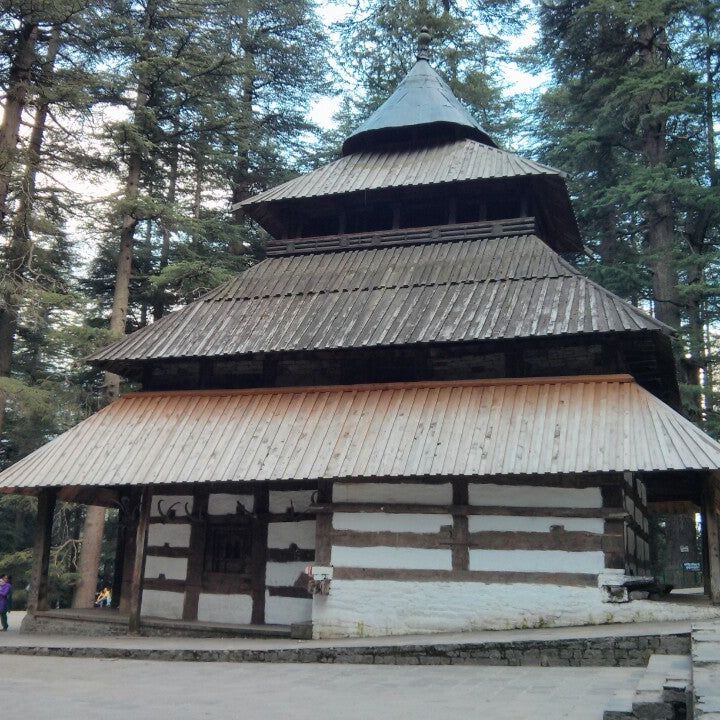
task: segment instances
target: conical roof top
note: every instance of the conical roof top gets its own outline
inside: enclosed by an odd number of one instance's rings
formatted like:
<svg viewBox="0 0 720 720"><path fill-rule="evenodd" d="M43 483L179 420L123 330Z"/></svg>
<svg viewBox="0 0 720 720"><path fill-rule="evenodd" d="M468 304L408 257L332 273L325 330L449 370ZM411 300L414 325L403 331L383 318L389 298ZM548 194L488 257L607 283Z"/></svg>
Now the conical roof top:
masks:
<svg viewBox="0 0 720 720"><path fill-rule="evenodd" d="M455 139L472 138L495 148L495 143L455 96L449 86L429 63L428 48L430 37L425 28L419 38L417 59L416 63L391 96L360 126L344 141L341 154L346 155L359 151L373 149L378 145L394 141L431 139L444 131Z"/></svg>

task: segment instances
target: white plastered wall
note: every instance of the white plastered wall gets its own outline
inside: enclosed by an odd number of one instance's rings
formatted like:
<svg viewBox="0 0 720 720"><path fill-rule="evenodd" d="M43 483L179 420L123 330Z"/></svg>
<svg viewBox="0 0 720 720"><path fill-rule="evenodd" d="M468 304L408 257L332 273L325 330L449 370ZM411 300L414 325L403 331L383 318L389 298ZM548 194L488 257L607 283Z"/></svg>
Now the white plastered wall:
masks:
<svg viewBox="0 0 720 720"><path fill-rule="evenodd" d="M316 524L314 519L293 520L290 513L287 518L276 518L268 524L267 548L270 556L266 564L265 623L270 624L280 624L287 625L295 623L310 622L312 613L312 599L304 597L291 597L286 594L291 592L297 578L311 561L296 559L292 556L293 550L301 552L305 556L310 557L315 547L315 534ZM306 513L313 501L313 490L289 490L275 491L271 490L269 494L269 511L275 515L281 515L288 512ZM284 551L287 556L280 559L272 559L274 551Z"/></svg>
<svg viewBox="0 0 720 720"><path fill-rule="evenodd" d="M554 626L584 625L619 622L661 621L694 618L700 619L720 616L720 607L685 607L670 603L635 601L625 604L604 604L596 587L574 587L545 584L509 584L470 582L422 582L398 581L333 580L329 596L315 596L313 600L313 637L354 637Z"/></svg>
<svg viewBox="0 0 720 720"><path fill-rule="evenodd" d="M250 624L252 617L252 599L250 595L244 594L220 594L200 593L198 604L198 621L237 624Z"/></svg>
<svg viewBox="0 0 720 720"><path fill-rule="evenodd" d="M333 579L329 595L313 597L313 623L315 636L352 636L457 631L484 628L522 627L531 624L578 624L602 621L608 611L596 587L557 586L549 583L511 584L461 581ZM600 551L576 552L532 549L492 550L470 549L469 571L598 574L604 570L604 553ZM603 504L601 488L568 488L469 483L469 505L496 507L570 508L599 509ZM332 564L336 567L398 570L445 571L452 570L452 549L374 546L342 546L341 540L332 544ZM451 484L334 483L333 502L346 503L451 505L453 499ZM454 525L451 514L412 512L342 512L334 513L332 523L335 531L419 533L439 534ZM562 525L566 532L578 531L602 535L605 521L598 517L526 516L513 515L510 509L506 513L468 516L468 532L528 532L547 533Z"/></svg>
<svg viewBox="0 0 720 720"><path fill-rule="evenodd" d="M186 581L188 557L168 557L152 553L152 548L189 548L191 525L186 523L162 522L161 511L166 514L172 507L178 517L185 515L187 509L192 512L194 498L190 495L153 495L151 502L150 521L147 540L148 552L145 562L144 579ZM146 587L143 591L141 612L143 616L159 617L169 619L182 619L185 595L183 591L162 590Z"/></svg>

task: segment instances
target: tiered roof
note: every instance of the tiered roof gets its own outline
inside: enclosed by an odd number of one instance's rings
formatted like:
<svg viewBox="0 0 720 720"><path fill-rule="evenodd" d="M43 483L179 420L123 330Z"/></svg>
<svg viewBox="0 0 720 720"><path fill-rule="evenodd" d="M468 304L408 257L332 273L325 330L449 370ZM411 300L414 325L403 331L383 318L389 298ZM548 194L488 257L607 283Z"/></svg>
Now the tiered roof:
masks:
<svg viewBox="0 0 720 720"><path fill-rule="evenodd" d="M104 486L304 479L447 477L701 470L720 467L720 445L687 420L635 383L629 375L610 376L442 382L271 389L142 393L128 394L7 469L0 476L0 487L18 490L47 486L76 485Z"/></svg>
<svg viewBox="0 0 720 720"><path fill-rule="evenodd" d="M92 364L111 369L115 365L139 360L241 355L252 353L313 350L572 335L587 333L670 329L583 276L533 234L483 238L483 224L426 228L424 240L414 235L415 244L269 258L199 300L134 333L90 357ZM465 237L448 242L441 241L443 231Z"/></svg>

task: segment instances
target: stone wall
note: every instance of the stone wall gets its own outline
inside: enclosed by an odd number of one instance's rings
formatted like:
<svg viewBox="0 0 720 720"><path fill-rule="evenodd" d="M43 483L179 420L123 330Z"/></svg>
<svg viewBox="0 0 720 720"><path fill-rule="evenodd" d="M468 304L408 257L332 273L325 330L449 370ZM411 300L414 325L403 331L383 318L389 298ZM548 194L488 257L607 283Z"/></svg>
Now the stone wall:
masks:
<svg viewBox="0 0 720 720"><path fill-rule="evenodd" d="M571 667L594 666L645 666L652 654L687 654L690 650L689 634L587 638L471 643L382 644L343 646L341 642L330 646L316 647L298 641L292 647L260 649L232 648L183 648L180 642L174 647L155 648L106 646L56 643L52 646L34 645L30 640L24 645L0 645L0 654L14 654L115 659L122 658L212 662L283 662L415 665L567 666Z"/></svg>

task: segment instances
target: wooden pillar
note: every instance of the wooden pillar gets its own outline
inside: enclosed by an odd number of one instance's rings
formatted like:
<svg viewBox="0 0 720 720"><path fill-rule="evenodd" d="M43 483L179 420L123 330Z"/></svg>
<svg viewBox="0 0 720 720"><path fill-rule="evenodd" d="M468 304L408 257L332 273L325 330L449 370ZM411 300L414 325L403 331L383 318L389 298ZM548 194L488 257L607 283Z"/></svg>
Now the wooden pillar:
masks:
<svg viewBox="0 0 720 720"><path fill-rule="evenodd" d="M122 590L127 532L127 526L119 519L117 529L117 536L116 540L113 578L111 592L111 607L115 608L119 607Z"/></svg>
<svg viewBox="0 0 720 720"><path fill-rule="evenodd" d="M469 570L469 520L465 512L457 513L453 513L453 543L451 547L452 557L452 569L457 572L463 572ZM464 511L469 503L469 491L467 478L455 478L453 482L453 506Z"/></svg>
<svg viewBox="0 0 720 720"><path fill-rule="evenodd" d="M256 488L254 494L254 512L257 518L253 521L252 534L252 554L251 561L252 583L252 606L251 623L256 624L265 624L265 591L268 525L269 503L269 490L267 484Z"/></svg>
<svg viewBox="0 0 720 720"><path fill-rule="evenodd" d="M706 512L704 506L701 509L701 542L702 556L703 582L703 590L705 595L710 596L710 585L709 560L708 543L707 520Z"/></svg>
<svg viewBox="0 0 720 720"><path fill-rule="evenodd" d="M40 490L37 503L37 519L33 547L33 561L30 580L30 588L27 603L28 611L48 610L47 590L53 520L56 501L56 490L52 488Z"/></svg>
<svg viewBox="0 0 720 720"><path fill-rule="evenodd" d="M617 512L619 517L605 519L602 543L605 559L605 567L609 569L623 570L623 572L628 572L627 548L625 530L625 520L623 516L625 512L625 479L621 475L616 484L603 485L601 489L603 508Z"/></svg>
<svg viewBox="0 0 720 720"><path fill-rule="evenodd" d="M130 611L130 604L132 572L135 556L135 549L137 525L137 517L134 515L126 515L125 520L126 525L124 535L125 546L123 552L122 582L120 590L118 608L121 615L128 615ZM139 499L136 492L132 497L133 502L139 503Z"/></svg>
<svg viewBox="0 0 720 720"><path fill-rule="evenodd" d="M331 510L330 512L321 512L316 515L315 565L329 565L331 561L332 543L332 522L333 514ZM324 505L332 503L332 483L324 481L320 481L318 491L317 502Z"/></svg>
<svg viewBox="0 0 720 720"><path fill-rule="evenodd" d="M704 516L707 528L708 562L708 568L710 595L710 599L713 604L720 604L720 544L719 517L717 505L718 499L717 480L710 476L705 483L703 502Z"/></svg>
<svg viewBox="0 0 720 720"><path fill-rule="evenodd" d="M142 600L143 580L146 554L147 534L150 516L152 494L149 487L144 487L141 492L139 500L139 510L138 523L135 538L135 555L132 570L129 604L129 629L131 633L138 633L140 629L140 616Z"/></svg>
<svg viewBox="0 0 720 720"><path fill-rule="evenodd" d="M191 527L188 563L186 577L183 613L183 620L197 620L199 600L201 590L207 528L207 522L193 522ZM195 491L193 502L193 512L202 517L207 516L209 495L207 490Z"/></svg>

